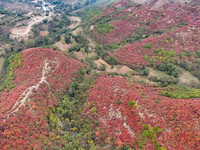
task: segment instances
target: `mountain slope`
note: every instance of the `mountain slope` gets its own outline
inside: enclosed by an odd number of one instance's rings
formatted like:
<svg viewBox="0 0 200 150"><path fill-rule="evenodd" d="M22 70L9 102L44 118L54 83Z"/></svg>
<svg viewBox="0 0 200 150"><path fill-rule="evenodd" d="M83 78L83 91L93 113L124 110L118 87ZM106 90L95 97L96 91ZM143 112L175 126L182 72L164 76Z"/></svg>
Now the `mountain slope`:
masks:
<svg viewBox="0 0 200 150"><path fill-rule="evenodd" d="M135 149L164 149L163 146L167 149L199 149L200 135L199 125L200 121L200 106L199 99L174 99L161 96L159 92L159 88L154 87L144 84L132 83L121 77L113 77L101 75L88 95L89 103L87 111L91 111L92 108L96 107L96 111L97 115L92 116L99 121L99 123L96 128L97 132L97 139L105 139L113 141L119 146L124 145L128 145ZM94 106L91 108L91 103Z"/></svg>
<svg viewBox="0 0 200 150"><path fill-rule="evenodd" d="M15 77L13 83L13 88L9 91L6 89L0 93L1 97L0 104L1 109L0 112L0 133L1 137L0 147L4 149L41 149L42 145L50 145L52 144L53 132L52 135L47 130L48 126L47 117L49 111L49 107L58 105L58 95L62 95L62 94L70 83L72 78L76 75L74 73L80 69L84 65L79 62L62 54L62 52L51 50L53 49L30 49L18 54L17 57L15 55L11 62L14 66L19 65L12 70Z"/></svg>
<svg viewBox="0 0 200 150"><path fill-rule="evenodd" d="M162 48L169 51L169 50L173 50L177 53L182 53L184 50L188 52L194 53L200 49L200 39L199 35L200 35L199 31L200 27L200 23L194 23L177 29L173 32L170 32L167 34L155 37L151 37L143 40L143 41L124 46L122 49L113 52L114 56L116 56L122 62L134 65L147 65L148 61L144 59L144 56L148 56L150 54L154 55L154 50L161 48ZM151 42L151 48L147 48L144 46Z"/></svg>
<svg viewBox="0 0 200 150"><path fill-rule="evenodd" d="M198 22L199 18L199 5L194 6L190 3L186 5L185 3L181 4L174 2L175 3L169 2L163 2L161 7L156 6L156 3L161 3L160 1L153 2L141 4L135 3L129 0L124 0L117 2L109 7L105 7L102 11L102 13L94 19L92 23L95 27L89 34L94 38L101 44L109 44L119 42L125 39L135 33L136 33L143 37L143 38L154 35L158 35L169 30L178 28L181 26L195 22ZM106 27L105 24L109 24L113 26L113 28L105 32L101 31L101 26ZM159 7L156 9L153 7Z"/></svg>

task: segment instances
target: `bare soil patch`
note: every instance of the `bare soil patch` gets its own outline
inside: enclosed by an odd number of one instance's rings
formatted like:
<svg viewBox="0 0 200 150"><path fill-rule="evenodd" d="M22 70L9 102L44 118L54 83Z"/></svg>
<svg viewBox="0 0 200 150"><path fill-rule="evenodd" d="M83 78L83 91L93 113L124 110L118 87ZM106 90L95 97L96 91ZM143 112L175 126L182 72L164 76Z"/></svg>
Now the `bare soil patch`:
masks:
<svg viewBox="0 0 200 150"><path fill-rule="evenodd" d="M19 26L21 27L15 26L12 30L11 28L11 33L10 37L13 39L22 40L22 39L26 40L28 37L33 25L36 24L37 24L44 20L45 19L51 18L52 14L48 15L50 16L42 15L44 16L36 16L32 17L27 23L27 19L26 22L25 20L26 26Z"/></svg>
<svg viewBox="0 0 200 150"><path fill-rule="evenodd" d="M70 3L72 5L76 4L78 0L65 0L64 3L66 4Z"/></svg>
<svg viewBox="0 0 200 150"><path fill-rule="evenodd" d="M94 30L94 25L91 25L90 28L90 30Z"/></svg>
<svg viewBox="0 0 200 150"><path fill-rule="evenodd" d="M75 51L74 53L79 60L82 60L80 59L85 60L85 57L83 53Z"/></svg>
<svg viewBox="0 0 200 150"><path fill-rule="evenodd" d="M56 46L63 51L67 51L69 47L73 46L71 45L73 44L65 44L67 43L64 44L60 41L54 44Z"/></svg>
<svg viewBox="0 0 200 150"><path fill-rule="evenodd" d="M33 0L32 3L38 3L38 0Z"/></svg>
<svg viewBox="0 0 200 150"><path fill-rule="evenodd" d="M180 79L179 84L183 84L188 86L199 85L200 83L200 82L197 77L194 76L189 72L185 70L181 69L182 73L179 78Z"/></svg>
<svg viewBox="0 0 200 150"><path fill-rule="evenodd" d="M77 28L76 30L72 31L73 36L74 35L76 35L80 32L83 31L82 27Z"/></svg>
<svg viewBox="0 0 200 150"><path fill-rule="evenodd" d="M106 71L110 73L117 72L119 74L125 75L127 73L134 70L132 70L132 69L126 66L117 65L112 67L111 65L110 65L102 59L101 58L97 60L94 60L94 63L96 63L98 68L102 65L105 65L106 67Z"/></svg>
<svg viewBox="0 0 200 150"><path fill-rule="evenodd" d="M48 36L49 32L50 31L40 31L40 35L43 36Z"/></svg>
<svg viewBox="0 0 200 150"><path fill-rule="evenodd" d="M107 69L111 68L111 66L106 62L102 59L101 58L97 60L93 60L95 61L93 62L97 64L97 67L100 67L101 65L105 65Z"/></svg>
<svg viewBox="0 0 200 150"><path fill-rule="evenodd" d="M1 18L5 16L6 15L0 14L0 21L1 19Z"/></svg>
<svg viewBox="0 0 200 150"><path fill-rule="evenodd" d="M132 69L130 69L130 68L126 66L122 66L122 68L117 71L119 74L125 74L130 71L132 71Z"/></svg>
<svg viewBox="0 0 200 150"><path fill-rule="evenodd" d="M1 72L3 67L4 61L5 59L2 57L0 57L0 74Z"/></svg>
<svg viewBox="0 0 200 150"><path fill-rule="evenodd" d="M178 84L181 85L188 86L192 86L199 85L200 83L200 82L197 77L193 76L191 73L181 68L179 68L181 71L182 72L179 77L179 81ZM160 78L167 77L165 78L171 77L164 72L157 70L151 69L153 68L147 68L151 71L150 72L148 77L155 77Z"/></svg>
<svg viewBox="0 0 200 150"><path fill-rule="evenodd" d="M73 16L68 18L72 21L70 22L75 22L73 23L68 27L71 29L73 29L80 25L81 21L82 21L80 17L75 17Z"/></svg>

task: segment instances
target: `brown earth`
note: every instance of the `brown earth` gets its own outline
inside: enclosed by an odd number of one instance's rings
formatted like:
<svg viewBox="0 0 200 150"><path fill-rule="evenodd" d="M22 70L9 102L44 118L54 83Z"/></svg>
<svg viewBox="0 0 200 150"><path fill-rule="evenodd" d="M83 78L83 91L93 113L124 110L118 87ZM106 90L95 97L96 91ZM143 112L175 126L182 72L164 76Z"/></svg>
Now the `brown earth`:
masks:
<svg viewBox="0 0 200 150"><path fill-rule="evenodd" d="M73 16L68 18L72 21L70 22L75 22L73 23L68 27L71 29L73 29L80 25L81 21L81 18L79 17L75 17Z"/></svg>
<svg viewBox="0 0 200 150"><path fill-rule="evenodd" d="M85 57L83 53L75 51L74 53L79 60L82 60L80 59L85 60Z"/></svg>
<svg viewBox="0 0 200 150"><path fill-rule="evenodd" d="M10 32L11 32L10 38L11 37L12 39L16 39L20 40L25 39L25 41L28 37L33 25L36 24L37 24L41 22L45 19L47 19L51 18L52 14L53 15L51 12L49 16L44 15L42 16L36 16L32 17L27 23L27 20L24 22L28 25L24 26L19 26L21 27L16 26L13 28L12 28Z"/></svg>
<svg viewBox="0 0 200 150"><path fill-rule="evenodd" d="M130 68L126 66L122 66L122 68L118 70L118 73L121 74L126 74L128 72L133 70L131 69Z"/></svg>
<svg viewBox="0 0 200 150"><path fill-rule="evenodd" d="M63 51L67 51L69 47L73 46L71 45L73 44L65 44L67 43L64 44L60 41L54 44L56 46Z"/></svg>
<svg viewBox="0 0 200 150"><path fill-rule="evenodd" d="M40 35L43 36L48 36L49 32L50 31L40 31Z"/></svg>

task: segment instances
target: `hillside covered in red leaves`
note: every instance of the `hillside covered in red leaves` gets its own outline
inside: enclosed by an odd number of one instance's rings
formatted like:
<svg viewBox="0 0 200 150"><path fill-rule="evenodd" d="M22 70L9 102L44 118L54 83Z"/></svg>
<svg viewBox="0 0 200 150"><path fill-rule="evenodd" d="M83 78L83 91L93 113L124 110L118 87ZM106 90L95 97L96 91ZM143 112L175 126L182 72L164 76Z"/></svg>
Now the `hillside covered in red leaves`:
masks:
<svg viewBox="0 0 200 150"><path fill-rule="evenodd" d="M73 59L66 56L61 52L50 49L29 49L31 50L26 50L21 53L21 58L17 60L20 61L21 65L14 69L13 72L15 77L13 82L14 86L10 91L6 89L0 92L0 108L0 149L40 149L45 146L52 146L52 140L56 139L53 133L48 132L48 125L47 118L49 111L49 106L56 106L58 103L58 96L63 94L66 89L70 83L72 78L76 76L73 74L85 65ZM15 61L14 61L13 64L20 63Z"/></svg>
<svg viewBox="0 0 200 150"><path fill-rule="evenodd" d="M146 56L150 54L154 55L154 50L161 48L165 50L174 50L178 55L178 53L182 53L183 51L187 51L191 53L193 53L199 50L200 48L200 32L199 34L200 28L200 22L190 24L181 28L179 28L172 32L170 32L166 34L155 37L150 37L141 41L142 42L136 42L132 44L126 45L121 49L113 52L113 55L121 61L121 62L133 65L147 65L148 63L149 62L144 59L144 56ZM150 48L145 48L145 47L148 43L152 45Z"/></svg>
<svg viewBox="0 0 200 150"><path fill-rule="evenodd" d="M200 106L199 99L172 99L160 96L158 88L143 84L133 83L122 77L113 77L101 75L94 86L90 91L88 95L89 103L93 104L97 107L96 113L99 114L95 117L100 123L96 126L98 139L99 138L110 140L114 138L114 140L118 146L127 145L135 149L161 149L161 147L168 149L188 150L189 149L200 149L200 130L199 126L200 120ZM86 109L90 111L90 108Z"/></svg>
<svg viewBox="0 0 200 150"><path fill-rule="evenodd" d="M156 1L162 3L162 7L157 7L155 2L149 1L149 3L140 3L142 4L135 3L129 0L122 0L103 9L101 14L91 21L91 24L94 24L94 30L89 31L89 35L93 38L100 44L105 46L109 45L115 49L118 47L117 50L113 50L110 54L117 58L121 63L132 65L146 65L149 63L144 58L144 56L153 55L155 49L163 48L165 50L173 50L177 53L182 53L180 52L187 51L193 53L200 49L200 39L199 35L200 21L200 11L200 6L197 2L180 4L175 2L168 3L163 1L164 2ZM151 48L145 48L145 44L151 44Z"/></svg>
<svg viewBox="0 0 200 150"><path fill-rule="evenodd" d="M90 31L90 35L99 43L104 44L110 44L119 42L123 40L136 33L140 33L143 29L143 37L147 37L151 35L158 35L165 32L168 32L173 29L179 28L190 23L191 25L200 20L199 15L200 11L199 10L199 5L195 4L191 5L187 4L169 3L161 2L165 4L160 8L155 8L155 3L151 3L145 4L134 3L129 0L122 0L117 2L110 6L103 9L101 14L94 19L92 23L95 25L96 22L101 23L104 21L109 24L113 25L113 29L106 33L102 34L98 33L96 29Z"/></svg>

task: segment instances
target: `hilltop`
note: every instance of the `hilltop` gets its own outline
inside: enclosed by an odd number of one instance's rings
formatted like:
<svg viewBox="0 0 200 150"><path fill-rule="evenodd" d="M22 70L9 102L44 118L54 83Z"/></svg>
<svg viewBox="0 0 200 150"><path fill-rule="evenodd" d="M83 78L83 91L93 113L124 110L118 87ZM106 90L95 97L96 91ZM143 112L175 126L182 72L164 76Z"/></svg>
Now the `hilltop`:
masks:
<svg viewBox="0 0 200 150"><path fill-rule="evenodd" d="M47 128L48 125L47 118L50 107L58 105L58 94L62 95L65 91L74 76L74 73L84 66L83 64L73 59L66 56L60 52L49 49L29 49L31 50L26 50L13 56L9 58L8 74L5 80L5 89L0 92L1 99L0 102L1 109L0 114L0 121L1 119L0 128L1 140L0 144L2 149L11 149L15 148L20 149L26 148L27 149L32 148L37 149L41 149L41 145L52 145L52 142L49 141L49 134Z"/></svg>

